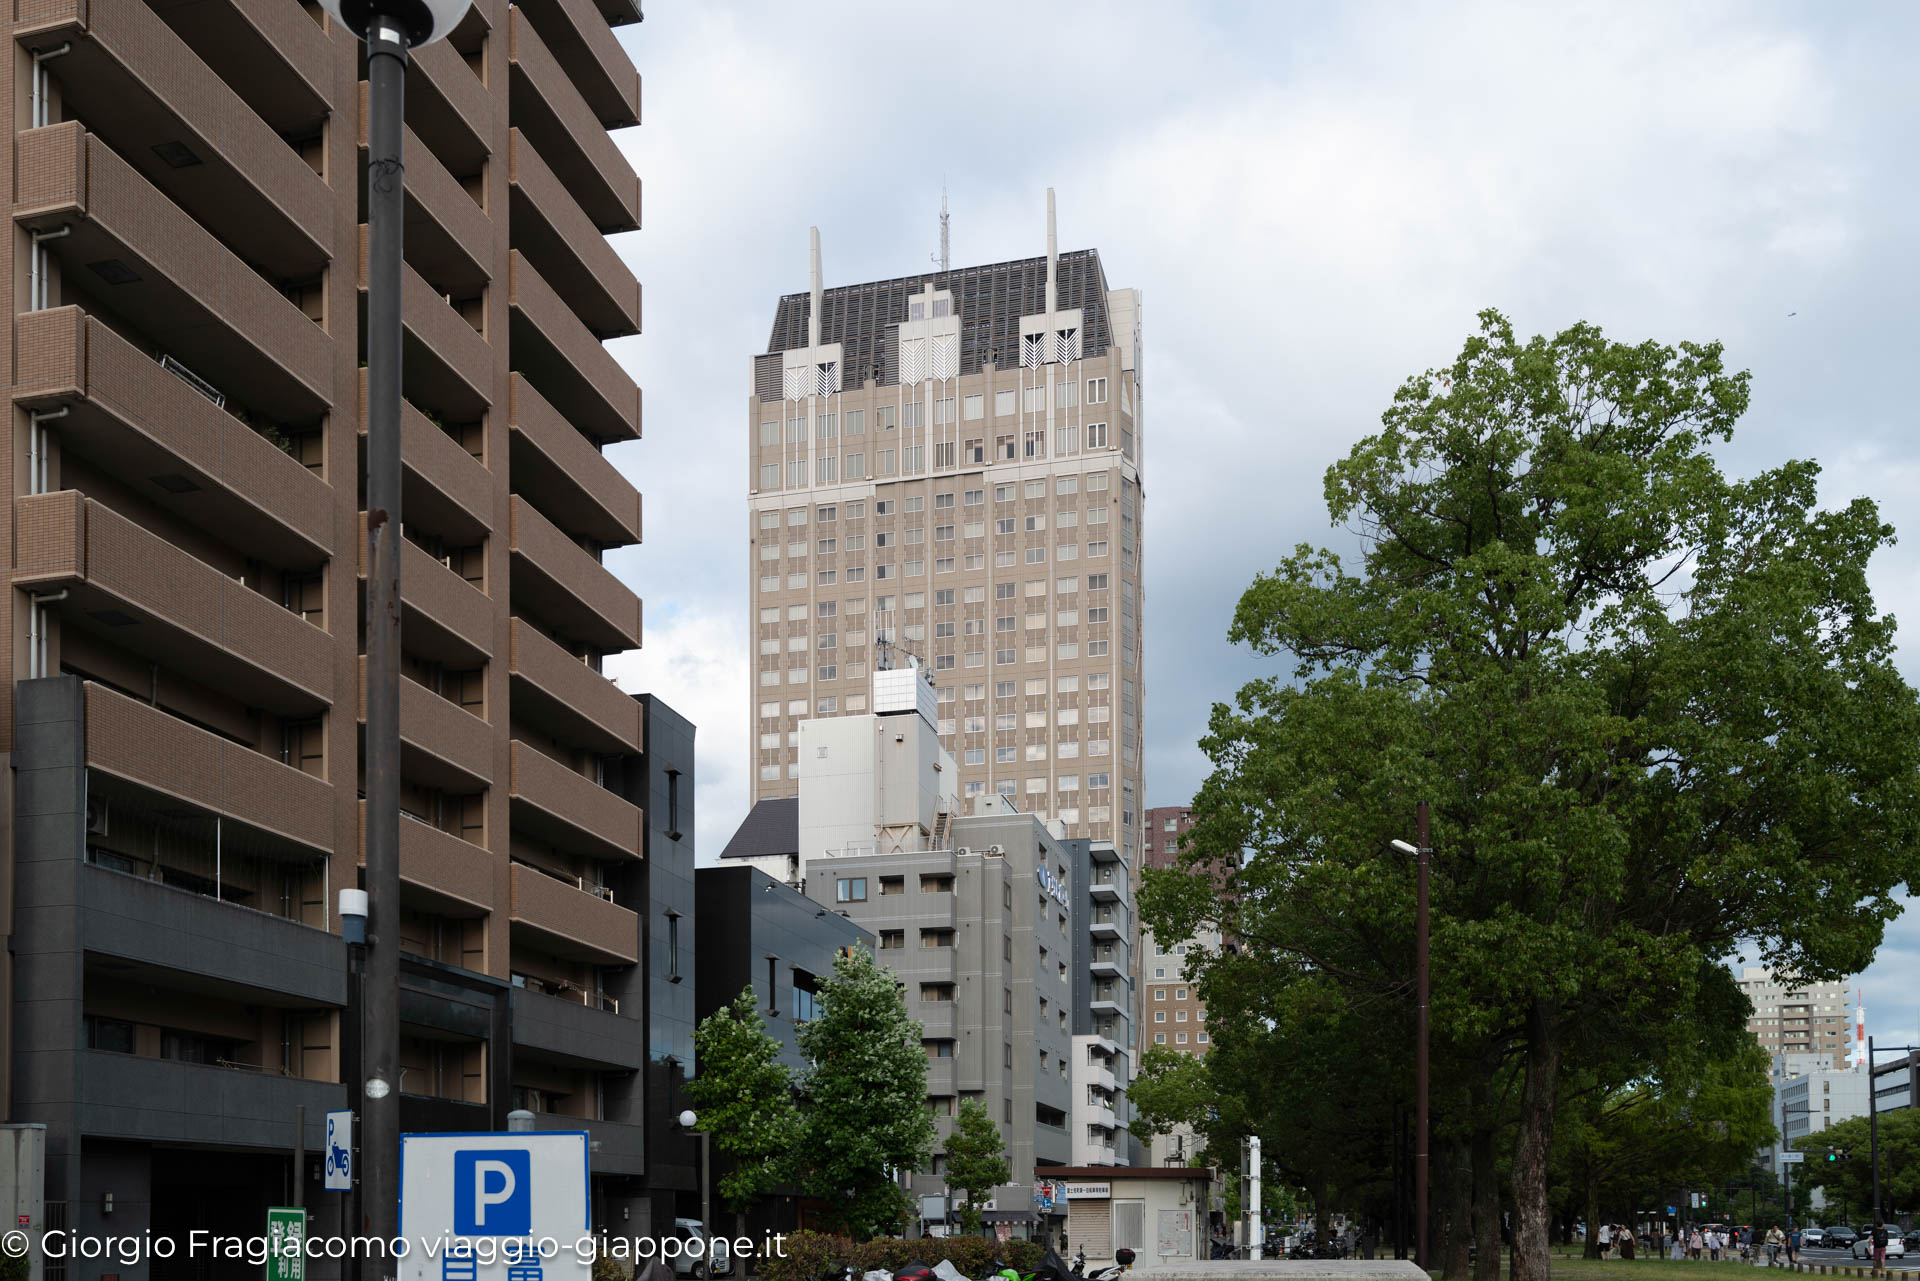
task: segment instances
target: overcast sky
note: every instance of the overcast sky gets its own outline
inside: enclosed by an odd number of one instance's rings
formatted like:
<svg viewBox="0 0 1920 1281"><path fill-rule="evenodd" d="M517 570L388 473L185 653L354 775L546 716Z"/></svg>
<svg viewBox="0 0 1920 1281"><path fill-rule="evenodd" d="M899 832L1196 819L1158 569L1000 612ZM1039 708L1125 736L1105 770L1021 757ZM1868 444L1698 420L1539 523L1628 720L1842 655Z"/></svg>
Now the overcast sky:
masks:
<svg viewBox="0 0 1920 1281"><path fill-rule="evenodd" d="M1302 539L1354 549L1326 524L1323 471L1371 429L1404 377L1450 360L1486 305L1506 310L1523 336L1590 320L1620 340L1724 340L1732 366L1753 371L1753 406L1722 463L1744 475L1797 455L1820 460L1828 502L1870 495L1898 527L1920 523L1920 446L1914 427L1917 125L1912 65L1920 7L1692 3L1378 5L1100 3L808 4L656 0L622 38L643 74L645 124L618 136L644 181L645 229L614 241L644 283L645 334L612 345L645 389L645 439L613 452L645 497L646 543L608 559L646 600L646 647L616 664L623 685L658 693L698 723L698 842L708 861L744 815L749 780L747 562L743 540L749 356L765 349L777 296L807 288L807 227L820 227L828 287L928 270L943 182L949 190L955 267L1044 253L1044 189L1057 189L1061 250L1098 248L1111 285L1144 290L1147 804L1183 803L1207 768L1195 744L1210 709L1264 666L1224 641L1233 606L1251 578ZM1920 913L1908 913L1866 979L1871 1032L1920 1044ZM1872 581L1883 609L1916 616L1920 537L1877 560ZM1908 620L1901 665L1920 680L1920 624Z"/></svg>

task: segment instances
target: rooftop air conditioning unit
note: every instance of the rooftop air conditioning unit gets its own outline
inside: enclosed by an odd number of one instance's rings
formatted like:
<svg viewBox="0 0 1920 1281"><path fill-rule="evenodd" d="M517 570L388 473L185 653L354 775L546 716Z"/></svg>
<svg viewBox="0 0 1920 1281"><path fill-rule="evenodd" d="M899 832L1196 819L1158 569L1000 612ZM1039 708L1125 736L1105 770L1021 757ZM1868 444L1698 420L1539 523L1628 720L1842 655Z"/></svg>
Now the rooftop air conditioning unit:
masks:
<svg viewBox="0 0 1920 1281"><path fill-rule="evenodd" d="M956 856L963 857L970 856L974 851L969 847L961 846L956 848L954 852Z"/></svg>
<svg viewBox="0 0 1920 1281"><path fill-rule="evenodd" d="M985 853L989 856L1005 856L1005 850L1003 845L996 844L987 847Z"/></svg>
<svg viewBox="0 0 1920 1281"><path fill-rule="evenodd" d="M107 836L109 832L109 804L104 798L89 798L86 805L86 834L92 836Z"/></svg>

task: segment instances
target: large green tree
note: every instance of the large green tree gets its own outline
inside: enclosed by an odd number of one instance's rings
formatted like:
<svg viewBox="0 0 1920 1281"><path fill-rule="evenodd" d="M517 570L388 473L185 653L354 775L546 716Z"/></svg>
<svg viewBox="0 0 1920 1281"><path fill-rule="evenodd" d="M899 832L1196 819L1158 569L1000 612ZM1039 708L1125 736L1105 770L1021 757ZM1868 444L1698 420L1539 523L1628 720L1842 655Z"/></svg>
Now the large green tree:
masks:
<svg viewBox="0 0 1920 1281"><path fill-rule="evenodd" d="M1873 606L1866 564L1893 535L1868 499L1822 510L1814 463L1796 460L1740 481L1723 475L1712 453L1749 405L1748 376L1726 370L1718 344L1618 344L1587 324L1522 342L1490 311L1449 368L1408 379L1381 424L1327 473L1329 514L1359 539L1358 563L1303 545L1243 595L1231 634L1264 654L1291 655L1293 670L1251 683L1214 711L1203 746L1213 763L1181 861L1190 872L1142 895L1155 934L1183 938L1210 920L1283 979L1305 974L1376 1003L1407 999L1413 866L1389 841L1409 836L1416 801L1432 801L1434 1023L1464 1060L1517 1066L1510 1149L1517 1281L1546 1281L1552 1132L1565 1072L1600 1061L1619 1085L1623 1060L1655 1057L1670 1011L1693 1009L1704 977L1743 940L1777 971L1806 979L1856 972L1871 960L1901 883L1920 880L1920 708L1892 664L1893 624Z"/></svg>
<svg viewBox="0 0 1920 1281"><path fill-rule="evenodd" d="M1805 1152L1804 1162L1794 1169L1795 1190L1825 1188L1829 1204L1845 1203L1866 1215L1872 1212L1872 1184L1870 1122L1867 1117L1854 1117L1796 1138L1792 1146ZM1881 1113L1877 1119L1883 1213L1890 1217L1920 1211L1920 1109L1903 1108ZM1835 1153L1839 1159L1828 1161L1827 1154Z"/></svg>
<svg viewBox="0 0 1920 1281"><path fill-rule="evenodd" d="M1010 1174L1003 1141L998 1129L982 1104L976 1099L969 1098L963 1102L946 1146L946 1182L968 1194L962 1212L962 1225L967 1234L977 1233L981 1225L980 1203L987 1199L995 1188L1008 1182Z"/></svg>
<svg viewBox="0 0 1920 1281"><path fill-rule="evenodd" d="M795 1105L791 1072L780 1059L781 1045L767 1033L751 983L732 1002L703 1020L694 1031L698 1074L686 1089L714 1151L732 1160L717 1186L724 1203L737 1214L737 1235L745 1236L745 1214L752 1205L776 1186L790 1167L800 1134L800 1119Z"/></svg>
<svg viewBox="0 0 1920 1281"><path fill-rule="evenodd" d="M896 1174L926 1169L932 1156L936 1131L926 1104L926 1060L919 1023L908 1017L899 981L864 948L852 947L840 953L832 976L820 985L818 1016L801 1026L797 1040L808 1065L800 1080L800 1099L804 1131L799 1151L804 1186L850 1234L862 1238L899 1225L910 1211L911 1202L896 1180Z"/></svg>

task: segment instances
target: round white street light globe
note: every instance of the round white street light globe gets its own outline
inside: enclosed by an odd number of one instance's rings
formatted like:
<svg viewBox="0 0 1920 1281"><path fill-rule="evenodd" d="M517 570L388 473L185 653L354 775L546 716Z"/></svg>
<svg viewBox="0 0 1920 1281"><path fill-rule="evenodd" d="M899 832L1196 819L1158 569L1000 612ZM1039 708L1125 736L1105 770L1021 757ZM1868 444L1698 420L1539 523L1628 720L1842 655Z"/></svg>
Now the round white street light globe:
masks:
<svg viewBox="0 0 1920 1281"><path fill-rule="evenodd" d="M407 34L409 48L418 48L445 38L464 17L470 6L470 0L321 0L322 8L363 40L375 18L390 19Z"/></svg>
<svg viewBox="0 0 1920 1281"><path fill-rule="evenodd" d="M679 1117L679 1121L683 1128L691 1130L697 1125L697 1116L695 1112L691 1110L684 1110Z"/></svg>

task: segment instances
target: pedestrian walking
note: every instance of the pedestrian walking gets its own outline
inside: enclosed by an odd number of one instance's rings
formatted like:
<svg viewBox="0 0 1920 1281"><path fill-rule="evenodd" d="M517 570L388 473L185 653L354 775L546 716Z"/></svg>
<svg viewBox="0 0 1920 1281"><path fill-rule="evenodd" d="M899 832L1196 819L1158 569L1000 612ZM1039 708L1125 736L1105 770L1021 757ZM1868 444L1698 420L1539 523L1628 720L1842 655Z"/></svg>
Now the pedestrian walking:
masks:
<svg viewBox="0 0 1920 1281"><path fill-rule="evenodd" d="M1613 1230L1611 1224L1602 1224L1598 1226L1596 1235L1598 1254L1602 1260L1608 1258L1611 1247Z"/></svg>
<svg viewBox="0 0 1920 1281"><path fill-rule="evenodd" d="M1802 1237L1800 1227L1794 1226L1789 1229L1787 1235L1787 1249L1789 1266L1797 1266L1798 1255L1800 1251Z"/></svg>
<svg viewBox="0 0 1920 1281"><path fill-rule="evenodd" d="M1886 1268L1886 1259L1889 1235L1886 1224L1882 1221L1874 1224L1871 1234L1871 1240L1875 1274L1883 1273Z"/></svg>
<svg viewBox="0 0 1920 1281"><path fill-rule="evenodd" d="M1689 1256L1692 1261L1700 1261L1704 1244L1704 1235L1700 1227L1696 1226L1691 1229L1688 1238Z"/></svg>
<svg viewBox="0 0 1920 1281"><path fill-rule="evenodd" d="M1636 1239L1632 1229L1623 1225L1616 1230L1616 1238L1620 1252L1620 1258L1624 1260L1632 1260L1635 1256Z"/></svg>

